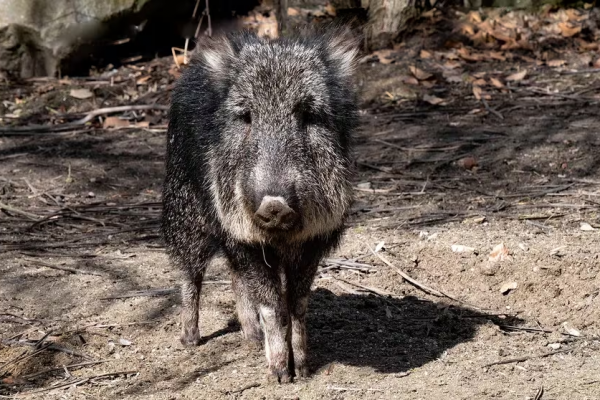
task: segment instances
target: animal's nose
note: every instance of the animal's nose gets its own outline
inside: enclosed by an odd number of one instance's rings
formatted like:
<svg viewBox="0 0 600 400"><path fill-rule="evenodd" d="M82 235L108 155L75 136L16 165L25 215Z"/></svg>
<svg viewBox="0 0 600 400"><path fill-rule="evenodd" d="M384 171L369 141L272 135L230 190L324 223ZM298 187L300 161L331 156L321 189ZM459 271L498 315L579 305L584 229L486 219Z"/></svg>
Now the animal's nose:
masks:
<svg viewBox="0 0 600 400"><path fill-rule="evenodd" d="M268 229L288 229L292 227L298 216L296 212L290 207L288 205L284 198L280 197L264 196L258 209L255 213L256 220L261 227Z"/></svg>

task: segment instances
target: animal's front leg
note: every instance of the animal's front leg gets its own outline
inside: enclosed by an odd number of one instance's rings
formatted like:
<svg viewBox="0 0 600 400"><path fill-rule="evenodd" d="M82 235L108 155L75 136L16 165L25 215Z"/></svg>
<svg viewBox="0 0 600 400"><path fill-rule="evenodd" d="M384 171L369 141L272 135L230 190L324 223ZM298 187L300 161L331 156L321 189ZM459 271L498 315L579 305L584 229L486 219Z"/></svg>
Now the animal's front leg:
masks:
<svg viewBox="0 0 600 400"><path fill-rule="evenodd" d="M282 283L278 259L269 248L264 249L247 246L238 243L228 248L228 256L233 273L238 299L242 300L242 304L237 305L245 335L256 335L252 311L253 307L257 310L264 337L264 347L269 369L279 382L288 382L292 380L293 369L290 373L290 348L289 343L291 327Z"/></svg>
<svg viewBox="0 0 600 400"><path fill-rule="evenodd" d="M263 330L265 338L265 348L266 356L270 371L277 378L280 383L284 383L291 382L293 375L293 368L290 368L290 352L289 343L291 326L289 320L289 316L286 309L287 308L280 296L259 305L260 320Z"/></svg>
<svg viewBox="0 0 600 400"><path fill-rule="evenodd" d="M236 309L239 322L240 322L244 339L251 343L256 343L259 347L263 338L263 334L259 320L259 312L254 300L249 289L240 275L234 271L232 275L232 285L236 300Z"/></svg>
<svg viewBox="0 0 600 400"><path fill-rule="evenodd" d="M308 358L306 316L310 291L311 286L318 266L316 264L306 268L298 266L289 270L288 269L287 291L288 305L290 314L291 328L291 344L294 366L300 377L307 377L309 372L308 363Z"/></svg>

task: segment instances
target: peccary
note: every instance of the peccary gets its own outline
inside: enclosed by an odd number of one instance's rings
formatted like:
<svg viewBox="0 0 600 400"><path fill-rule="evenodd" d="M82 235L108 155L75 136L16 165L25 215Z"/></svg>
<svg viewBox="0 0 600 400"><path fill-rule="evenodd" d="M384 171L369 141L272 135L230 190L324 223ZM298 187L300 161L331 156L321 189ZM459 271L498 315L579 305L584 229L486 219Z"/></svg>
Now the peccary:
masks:
<svg viewBox="0 0 600 400"><path fill-rule="evenodd" d="M171 262L183 271L182 296L182 344L195 345L200 343L198 323L199 297L206 267L216 256L224 256L231 272L237 312L244 339L260 343L263 339L269 369L280 383L308 374L306 316L309 292L320 260L338 244L352 199L352 133L357 123L357 106L351 78L358 44L346 30L337 28L314 33L303 32L287 38L264 39L247 32L203 41L173 90L167 141L166 176L163 193L164 206L162 228Z"/></svg>

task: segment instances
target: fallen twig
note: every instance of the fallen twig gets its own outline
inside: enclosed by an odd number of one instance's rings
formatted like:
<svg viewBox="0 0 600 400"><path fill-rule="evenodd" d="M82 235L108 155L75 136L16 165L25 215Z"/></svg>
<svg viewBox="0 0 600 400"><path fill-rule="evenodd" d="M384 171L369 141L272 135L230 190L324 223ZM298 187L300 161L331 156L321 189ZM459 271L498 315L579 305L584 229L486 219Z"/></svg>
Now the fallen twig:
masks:
<svg viewBox="0 0 600 400"><path fill-rule="evenodd" d="M87 359L92 360L93 358L88 355L81 353L59 345L54 343L48 343L39 349L41 350L51 350ZM5 340L1 342L9 345L26 346L30 346L34 347L38 346L38 341L26 340L17 340L19 341L11 340ZM7 366L5 364L3 367ZM39 352L39 350L36 353Z"/></svg>
<svg viewBox="0 0 600 400"><path fill-rule="evenodd" d="M600 68L593 68L591 69L580 70L572 71L565 71L561 72L561 75L574 75L578 74L595 73L600 73Z"/></svg>
<svg viewBox="0 0 600 400"><path fill-rule="evenodd" d="M427 293L439 297L445 297L479 311L485 311L480 308L465 302L453 296L448 294L429 287L425 285L414 279L393 264L380 254L372 249L371 246L367 245L370 251L383 262L394 270L408 282Z"/></svg>
<svg viewBox="0 0 600 400"><path fill-rule="evenodd" d="M127 298L138 297L153 297L164 296L176 293L180 290L177 288L159 288L157 289L137 290L115 295L100 298L100 300L106 300Z"/></svg>
<svg viewBox="0 0 600 400"><path fill-rule="evenodd" d="M224 394L228 395L239 394L240 394L249 389L259 387L262 385L259 383L251 383L239 389L230 391L224 391Z"/></svg>
<svg viewBox="0 0 600 400"><path fill-rule="evenodd" d="M36 221L37 221L42 218L42 217L19 209L12 206L7 205L1 202L0 203L0 209L6 211L23 216L31 220Z"/></svg>
<svg viewBox="0 0 600 400"><path fill-rule="evenodd" d="M544 389L542 385L538 390L533 400L541 400L542 397L544 393Z"/></svg>
<svg viewBox="0 0 600 400"><path fill-rule="evenodd" d="M31 380L44 375L55 372L63 371L65 369L62 367L58 368L54 368L26 375L16 377L15 379ZM97 361L92 361L65 365L65 367L71 369L89 366L95 365L108 362L111 360L99 360Z"/></svg>
<svg viewBox="0 0 600 400"><path fill-rule="evenodd" d="M49 348L51 344L47 342L47 344L34 351L30 353L26 351L22 353L18 356L10 360L1 366L0 367L0 371L6 371L7 367L26 360L31 358Z"/></svg>
<svg viewBox="0 0 600 400"><path fill-rule="evenodd" d="M553 333L553 331L541 328L531 327L523 327L508 325L499 325L500 328L511 331L521 331L539 333Z"/></svg>
<svg viewBox="0 0 600 400"><path fill-rule="evenodd" d="M523 362L531 359L538 358L543 358L557 354L568 352L572 350L572 348L568 348L566 349L558 350L541 354L520 357L507 359L494 362L487 364L483 366L485 368L496 365L501 365L505 364Z"/></svg>
<svg viewBox="0 0 600 400"><path fill-rule="evenodd" d="M0 127L0 134L5 136L10 135L19 135L43 132L58 132L64 130L82 126L89 122L98 116L108 114L129 111L138 111L154 109L163 110L168 110L170 106L157 104L147 104L145 105L132 105L112 107L102 108L88 112L84 117L78 120L71 122L55 125L42 125L28 126L6 127Z"/></svg>
<svg viewBox="0 0 600 400"><path fill-rule="evenodd" d="M496 110L490 107L487 101L484 97L481 97L481 100L484 106L489 113L491 113L497 117L501 120L505 119L504 118L502 114Z"/></svg>
<svg viewBox="0 0 600 400"><path fill-rule="evenodd" d="M381 389L369 388L354 388L344 387L334 386L328 385L327 388L328 390L339 391L362 391L379 392L383 392L385 391Z"/></svg>
<svg viewBox="0 0 600 400"><path fill-rule="evenodd" d="M70 386L75 386L83 384L89 382L93 382L99 379L106 378L114 377L122 375L128 375L137 374L139 371L119 371L121 372L108 373L87 377L70 380L64 383L60 384L50 387L37 390L29 391L25 392L15 395L15 397L25 397L34 394L51 391L53 390Z"/></svg>
<svg viewBox="0 0 600 400"><path fill-rule="evenodd" d="M77 274L82 274L98 276L108 276L108 274L99 272L91 271L63 266L56 265L39 260L33 259L24 260L47 268L65 271Z"/></svg>
<svg viewBox="0 0 600 400"><path fill-rule="evenodd" d="M347 281L343 279L339 278L333 277L334 280L337 280L345 283L351 285L358 287L366 291L382 297L387 297L387 296L395 298L402 298L402 296L399 296L389 292L376 288L368 286L363 285L358 283Z"/></svg>

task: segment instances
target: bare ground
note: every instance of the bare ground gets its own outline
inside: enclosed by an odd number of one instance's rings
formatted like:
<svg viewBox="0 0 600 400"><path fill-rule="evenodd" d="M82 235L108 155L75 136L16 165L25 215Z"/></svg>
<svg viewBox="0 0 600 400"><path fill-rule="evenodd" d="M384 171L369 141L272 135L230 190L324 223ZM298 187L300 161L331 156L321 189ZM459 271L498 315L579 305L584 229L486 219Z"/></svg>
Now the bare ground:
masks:
<svg viewBox="0 0 600 400"><path fill-rule="evenodd" d="M486 110L465 88L446 86L451 105L439 108L415 100L389 106L365 97L358 148L357 202L342 247L330 258L357 261L362 269L336 268L334 260L325 263L315 283L308 318L313 376L285 386L267 382L263 352L242 344L227 272L220 264L210 270L202 297L201 328L205 343L195 348L183 348L178 342L178 293L172 289L178 284L177 273L169 265L158 234L165 130L141 128L110 130L100 128L48 134L0 137L0 199L5 211L0 216L0 379L0 395L47 399L181 399L577 399L600 399L599 312L600 277L599 212L600 205L599 148L600 109L597 101L546 96L526 97L510 94L490 103L500 116ZM391 89L391 80L407 67L400 61L392 65L364 64L360 69L362 91L380 94ZM535 78L554 80L574 89L597 86L598 75L563 77L546 71ZM424 284L459 300L433 295L402 280L398 269ZM510 252L509 259L491 263L488 258L494 247L502 242ZM391 267L370 252L383 242L380 254L395 267ZM5 99L26 88L3 87ZM453 252L452 245L470 246L474 252ZM502 294L501 286L515 282L517 287ZM103 363L68 367L100 359ZM511 68L498 62L493 68Z"/></svg>

